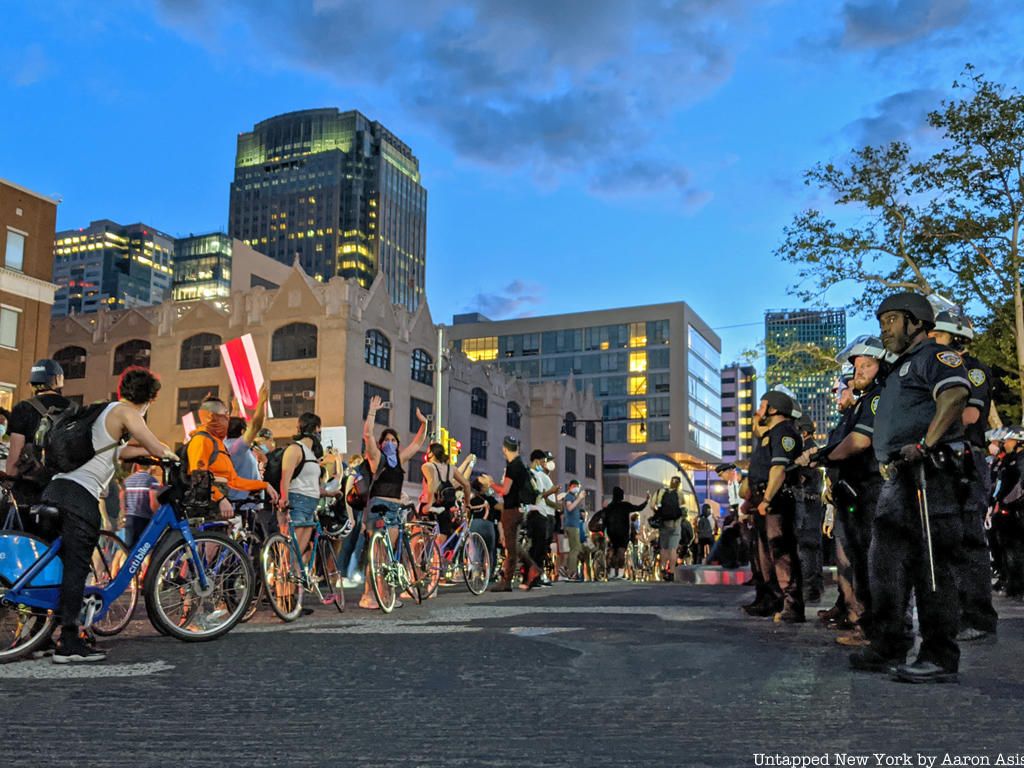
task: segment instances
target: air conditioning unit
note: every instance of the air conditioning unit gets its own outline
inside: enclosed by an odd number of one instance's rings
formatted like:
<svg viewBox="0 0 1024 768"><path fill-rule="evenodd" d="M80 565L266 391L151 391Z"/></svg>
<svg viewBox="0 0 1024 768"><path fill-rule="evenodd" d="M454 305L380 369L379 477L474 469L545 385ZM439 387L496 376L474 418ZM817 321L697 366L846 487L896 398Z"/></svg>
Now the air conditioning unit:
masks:
<svg viewBox="0 0 1024 768"><path fill-rule="evenodd" d="M310 401L315 399L315 390L304 390L301 394L302 398L306 400L310 400Z"/></svg>
<svg viewBox="0 0 1024 768"><path fill-rule="evenodd" d="M432 363L428 363L426 366L426 370L429 371L434 371L436 366Z"/></svg>
<svg viewBox="0 0 1024 768"><path fill-rule="evenodd" d="M484 448L488 447L489 443L490 442L485 440L480 443L480 446Z"/></svg>

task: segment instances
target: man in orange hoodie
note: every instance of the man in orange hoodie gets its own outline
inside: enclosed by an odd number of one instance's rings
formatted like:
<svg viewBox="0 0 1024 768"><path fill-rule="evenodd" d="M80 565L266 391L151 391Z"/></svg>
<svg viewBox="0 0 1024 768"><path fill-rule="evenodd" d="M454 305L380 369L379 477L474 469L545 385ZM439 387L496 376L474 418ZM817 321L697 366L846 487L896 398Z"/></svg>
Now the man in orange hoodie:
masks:
<svg viewBox="0 0 1024 768"><path fill-rule="evenodd" d="M213 476L212 501L217 504L223 517L231 517L234 513L230 503L225 496L224 487L241 491L265 491L273 503L277 502L279 492L264 480L252 480L240 477L236 472L228 450L224 443L227 433L230 415L227 405L219 398L206 398L199 409L200 427L190 437L187 447L188 466L190 471L203 470L209 471Z"/></svg>

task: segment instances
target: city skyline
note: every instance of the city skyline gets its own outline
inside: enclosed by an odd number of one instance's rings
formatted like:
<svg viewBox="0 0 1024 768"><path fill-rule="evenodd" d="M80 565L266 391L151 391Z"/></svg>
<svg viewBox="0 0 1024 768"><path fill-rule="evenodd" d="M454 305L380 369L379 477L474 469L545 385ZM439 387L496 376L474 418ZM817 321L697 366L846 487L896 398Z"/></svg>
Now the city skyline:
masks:
<svg viewBox="0 0 1024 768"><path fill-rule="evenodd" d="M174 235L227 230L227 199L237 135L270 115L311 108L359 109L394 129L416 151L431 189L427 282L440 321L465 310L497 317L552 314L678 300L684 296L723 338L723 360L756 346L765 307L794 304L786 291L796 272L770 255L791 215L817 200L800 183L800 172L815 162L837 158L859 143L897 138L930 141L923 114L950 93L949 86L968 60L997 80L1018 85L1021 75L1005 54L1021 25L1012 13L988 24L1008 3L932 0L894 14L886 2L838 3L810 21L795 2L767 6L721 3L715 9L591 4L585 17L571 2L546 14L529 2L498 10L474 3L456 4L466 15L445 14L432 3L386 20L354 17L364 30L339 51L322 48L340 29L341 8L326 4L282 20L274 9L227 2L222 11L204 2L102 6L68 2L53 19L32 6L9 9L12 45L0 55L0 91L13 113L31 117L7 122L0 129L5 175L41 192L61 194L58 229L78 228L93 220L146 221ZM424 43L407 49L411 68L397 66L389 34L398 24ZM654 37L625 47L622 61L607 53L633 29ZM179 106L154 119L145 108L152 92ZM131 164L102 162L119 152L146 158L147 177ZM841 289L821 300L830 307L846 303ZM629 58L618 85L607 73ZM354 66L378 49L377 66ZM851 334L870 323L851 317ZM501 53L518 40L523 54ZM583 21L586 35L565 34ZM76 131L61 130L72 113ZM726 298L713 295L725 283Z"/></svg>

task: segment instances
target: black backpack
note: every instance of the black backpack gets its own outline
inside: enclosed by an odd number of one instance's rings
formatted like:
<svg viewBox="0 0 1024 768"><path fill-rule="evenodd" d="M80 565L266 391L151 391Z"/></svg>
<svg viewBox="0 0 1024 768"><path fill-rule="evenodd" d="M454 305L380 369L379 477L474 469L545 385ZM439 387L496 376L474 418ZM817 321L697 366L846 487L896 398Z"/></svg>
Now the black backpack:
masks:
<svg viewBox="0 0 1024 768"><path fill-rule="evenodd" d="M673 521L682 517L682 510L679 501L678 492L671 490L667 490L662 496L658 513L659 518L665 521Z"/></svg>
<svg viewBox="0 0 1024 768"><path fill-rule="evenodd" d="M40 415L40 421L33 435L32 442L26 442L19 457L17 464L18 476L25 481L43 488L49 481L53 473L47 471L44 465L43 442L36 436L43 437L49 429L54 419L63 411L59 408L53 407L48 409L36 396L26 401Z"/></svg>
<svg viewBox="0 0 1024 768"><path fill-rule="evenodd" d="M710 516L702 514L697 523L697 533L699 539L712 539L714 536L714 526Z"/></svg>
<svg viewBox="0 0 1024 768"><path fill-rule="evenodd" d="M264 470L263 479L275 489L279 491L282 478L282 472L283 458L286 447L279 447L272 451L267 456L267 460ZM297 477L306 463L314 463L314 459L307 459L304 449L302 452L302 458L293 473L293 478Z"/></svg>
<svg viewBox="0 0 1024 768"><path fill-rule="evenodd" d="M456 490L451 481L451 464L447 465L447 477L441 481L434 497L435 506L440 506L447 510L453 509L456 505L457 499ZM435 471L438 471L438 476L440 480L440 473L435 465Z"/></svg>
<svg viewBox="0 0 1024 768"><path fill-rule="evenodd" d="M199 468L190 466L188 458L188 447L193 439L206 439L213 443L213 450L209 459L209 465L213 464L222 452L217 440L204 430L197 430L191 434L188 441L176 451L180 462L180 470L172 475L172 492L168 497L173 503L183 505L189 518L209 514L213 504L213 493L214 477L208 467Z"/></svg>
<svg viewBox="0 0 1024 768"><path fill-rule="evenodd" d="M87 463L98 454L114 450L122 441L116 441L98 451L93 448L92 434L93 426L99 417L110 404L109 402L99 402L81 406L73 402L63 410L51 408L42 416L34 437L34 458L41 459L43 473L47 480L55 474L71 472Z"/></svg>

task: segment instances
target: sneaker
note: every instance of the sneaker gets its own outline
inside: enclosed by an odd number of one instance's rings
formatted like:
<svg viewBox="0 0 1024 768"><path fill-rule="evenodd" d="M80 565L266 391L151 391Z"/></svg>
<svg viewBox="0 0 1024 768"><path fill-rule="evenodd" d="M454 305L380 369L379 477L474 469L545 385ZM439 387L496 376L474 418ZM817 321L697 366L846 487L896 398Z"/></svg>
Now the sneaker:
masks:
<svg viewBox="0 0 1024 768"><path fill-rule="evenodd" d="M31 653L31 658L35 660L46 658L54 655L56 648L56 644L51 635L51 637L39 648Z"/></svg>
<svg viewBox="0 0 1024 768"><path fill-rule="evenodd" d="M98 662L104 661L107 657L106 652L97 648L91 648L76 635L65 640L63 637L53 653L53 662L58 664Z"/></svg>
<svg viewBox="0 0 1024 768"><path fill-rule="evenodd" d="M791 608L786 608L774 614L773 621L776 623L803 623L805 620L805 616L803 610L795 610Z"/></svg>
<svg viewBox="0 0 1024 768"><path fill-rule="evenodd" d="M357 580L353 578L343 577L342 582L342 587L346 589L354 589L362 585L362 580Z"/></svg>
<svg viewBox="0 0 1024 768"><path fill-rule="evenodd" d="M967 627L959 632L956 637L957 642L975 642L986 638L993 634L984 630L971 627Z"/></svg>
<svg viewBox="0 0 1024 768"><path fill-rule="evenodd" d="M322 605L332 605L336 603L339 597L335 594L331 594L321 600Z"/></svg>
<svg viewBox="0 0 1024 768"><path fill-rule="evenodd" d="M958 683L959 679L957 671L948 670L932 662L919 660L911 664L900 664L892 672L893 679L908 683Z"/></svg>

